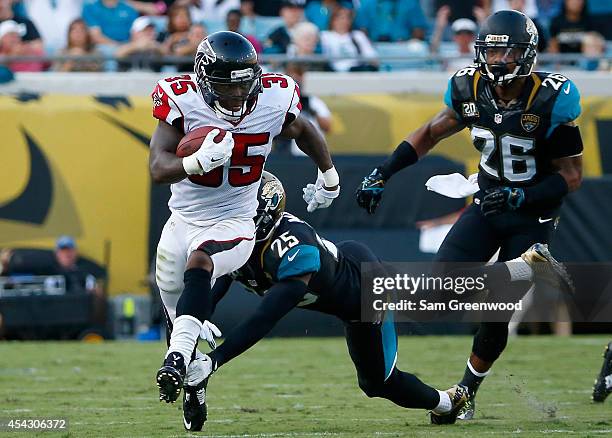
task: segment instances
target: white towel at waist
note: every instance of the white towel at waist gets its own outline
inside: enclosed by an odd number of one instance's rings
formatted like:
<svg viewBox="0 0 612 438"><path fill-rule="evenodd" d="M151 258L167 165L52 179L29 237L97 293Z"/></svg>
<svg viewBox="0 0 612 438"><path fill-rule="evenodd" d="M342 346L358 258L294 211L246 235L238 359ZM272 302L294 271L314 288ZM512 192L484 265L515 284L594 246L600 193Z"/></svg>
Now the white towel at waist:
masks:
<svg viewBox="0 0 612 438"><path fill-rule="evenodd" d="M478 181L478 174L472 174L466 179L460 172L447 175L437 175L429 178L425 185L426 185L427 189L448 197L455 198L464 198L472 195L479 190Z"/></svg>

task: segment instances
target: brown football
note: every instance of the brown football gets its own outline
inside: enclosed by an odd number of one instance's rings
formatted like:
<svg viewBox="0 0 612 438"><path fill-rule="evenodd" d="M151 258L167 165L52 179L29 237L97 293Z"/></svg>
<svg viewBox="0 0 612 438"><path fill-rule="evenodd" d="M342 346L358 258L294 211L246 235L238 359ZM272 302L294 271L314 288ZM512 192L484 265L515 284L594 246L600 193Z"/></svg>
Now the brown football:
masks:
<svg viewBox="0 0 612 438"><path fill-rule="evenodd" d="M219 129L219 133L213 140L218 143L224 138L226 131L223 129L212 126L204 126L188 132L181 140L176 150L176 155L182 158L191 155L199 149L208 133L215 129Z"/></svg>

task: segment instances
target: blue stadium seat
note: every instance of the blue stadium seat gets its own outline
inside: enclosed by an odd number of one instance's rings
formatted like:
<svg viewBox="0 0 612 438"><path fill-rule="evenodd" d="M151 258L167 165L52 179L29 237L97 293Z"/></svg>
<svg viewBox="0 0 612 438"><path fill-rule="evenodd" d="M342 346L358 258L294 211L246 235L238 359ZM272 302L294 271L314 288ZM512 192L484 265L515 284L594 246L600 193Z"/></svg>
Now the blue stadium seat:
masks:
<svg viewBox="0 0 612 438"><path fill-rule="evenodd" d="M272 31L283 24L283 21L281 17L265 17L257 17L255 23L255 37L260 41L264 41L271 32Z"/></svg>
<svg viewBox="0 0 612 438"><path fill-rule="evenodd" d="M384 42L373 43L374 47L381 58L386 56L395 57L405 57L405 58L426 56L430 53L426 44L422 42L410 41L408 42L398 42L394 43ZM426 69L429 63L425 60L396 59L398 60L389 59L389 60L382 59L380 63L380 71L393 71L415 69Z"/></svg>
<svg viewBox="0 0 612 438"><path fill-rule="evenodd" d="M202 23L206 28L207 32L209 35L215 32L226 30L227 30L225 20L214 20L210 19L212 20L203 20Z"/></svg>

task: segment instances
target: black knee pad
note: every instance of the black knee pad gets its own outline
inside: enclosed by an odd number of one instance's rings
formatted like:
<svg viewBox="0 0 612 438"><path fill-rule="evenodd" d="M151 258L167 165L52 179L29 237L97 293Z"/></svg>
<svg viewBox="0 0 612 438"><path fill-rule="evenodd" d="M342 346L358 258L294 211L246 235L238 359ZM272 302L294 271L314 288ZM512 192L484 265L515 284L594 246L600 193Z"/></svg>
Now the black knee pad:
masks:
<svg viewBox="0 0 612 438"><path fill-rule="evenodd" d="M482 323L474 338L472 350L480 359L489 362L493 362L497 360L507 345L508 335L508 323L500 322L502 323Z"/></svg>

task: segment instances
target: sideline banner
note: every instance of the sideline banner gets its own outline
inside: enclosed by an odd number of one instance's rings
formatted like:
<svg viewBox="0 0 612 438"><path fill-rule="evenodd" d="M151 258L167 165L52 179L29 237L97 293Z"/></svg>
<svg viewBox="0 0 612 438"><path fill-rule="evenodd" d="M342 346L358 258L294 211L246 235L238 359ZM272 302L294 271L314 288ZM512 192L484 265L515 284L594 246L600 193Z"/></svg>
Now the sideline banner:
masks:
<svg viewBox="0 0 612 438"><path fill-rule="evenodd" d="M58 235L67 234L76 237L81 253L103 265L108 260L110 279L109 290L115 294L125 291L140 293L147 291L146 285L150 184L147 165L149 136L155 125L148 98L97 99L93 97L59 96L42 96L0 97L0 119L2 123L2 158L0 162L0 247L52 248ZM110 259L105 261L105 242L110 242Z"/></svg>

